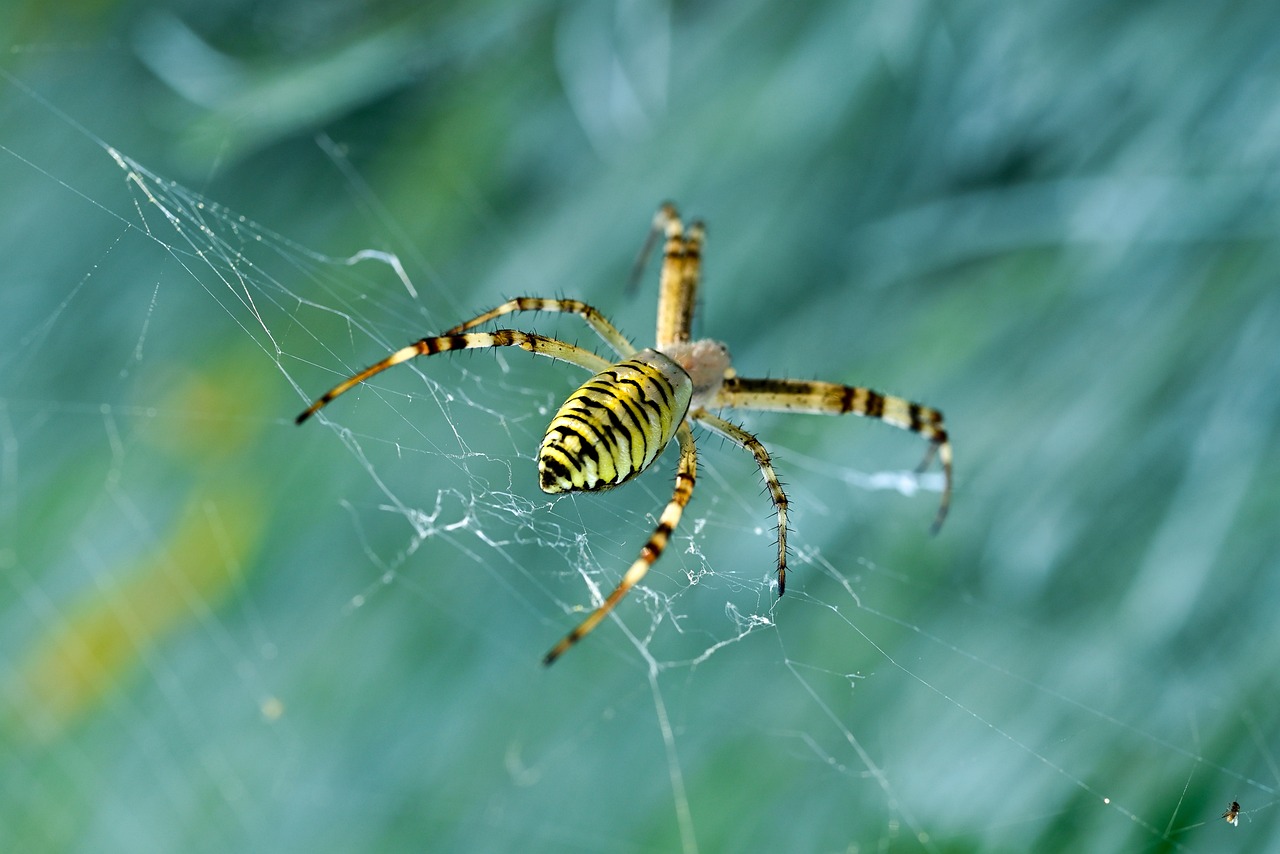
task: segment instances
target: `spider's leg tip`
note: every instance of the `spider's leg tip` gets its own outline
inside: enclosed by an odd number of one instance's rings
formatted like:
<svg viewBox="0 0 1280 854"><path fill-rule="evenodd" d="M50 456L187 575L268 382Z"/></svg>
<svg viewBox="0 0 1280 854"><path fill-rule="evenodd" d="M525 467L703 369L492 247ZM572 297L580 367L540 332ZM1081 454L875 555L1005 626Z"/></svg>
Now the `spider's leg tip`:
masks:
<svg viewBox="0 0 1280 854"><path fill-rule="evenodd" d="M295 420L295 424L299 425L305 422L313 412L309 409L296 416Z"/></svg>
<svg viewBox="0 0 1280 854"><path fill-rule="evenodd" d="M929 533L933 536L938 535L948 514L944 510L938 514L938 515L930 526Z"/></svg>
<svg viewBox="0 0 1280 854"><path fill-rule="evenodd" d="M575 633L572 633L563 639L556 645L543 657L542 662L545 667L549 667L565 652L573 645L580 636Z"/></svg>

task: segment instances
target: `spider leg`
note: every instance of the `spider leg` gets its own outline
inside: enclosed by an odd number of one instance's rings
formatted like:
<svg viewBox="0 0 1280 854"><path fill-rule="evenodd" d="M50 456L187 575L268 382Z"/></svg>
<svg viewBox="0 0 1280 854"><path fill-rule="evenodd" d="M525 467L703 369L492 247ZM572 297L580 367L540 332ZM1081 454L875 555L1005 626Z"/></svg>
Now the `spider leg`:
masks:
<svg viewBox="0 0 1280 854"><path fill-rule="evenodd" d="M387 369L420 355L431 355L456 350L518 346L532 353L577 365L593 372L600 372L612 363L597 354L553 338L501 328L491 333L449 334L424 338L415 343L394 352L386 358L340 383L320 397L295 419L299 425L334 399L356 385Z"/></svg>
<svg viewBox="0 0 1280 854"><path fill-rule="evenodd" d="M682 423L676 434L681 447L673 497L661 514L658 524L649 539L642 548L639 556L628 569L615 589L596 609L547 653L543 660L544 665L550 665L565 652L589 633L607 616L634 585L638 583L661 556L692 495L696 479L696 449L688 420Z"/></svg>
<svg viewBox="0 0 1280 854"><path fill-rule="evenodd" d="M947 516L952 494L952 451L941 412L901 398L883 394L866 388L825 382L784 379L748 379L734 376L726 378L713 405L750 409L832 414L852 413L880 420L890 425L915 432L931 443L919 470L930 464L936 454L943 470L944 484L939 508L931 528L936 534Z"/></svg>
<svg viewBox="0 0 1280 854"><path fill-rule="evenodd" d="M778 546L778 564L777 573L779 588L779 596L783 595L785 588L787 550L788 514L789 502L773 467L771 455L756 437L742 428L704 410L696 410L690 417L753 454L764 478L776 511Z"/></svg>
<svg viewBox="0 0 1280 854"><path fill-rule="evenodd" d="M626 291L628 295L635 293L652 251L657 244L659 236L663 234L669 220L679 218L674 204L670 202L664 202L654 215L650 229L642 246L633 264L627 282Z"/></svg>
<svg viewBox="0 0 1280 854"><path fill-rule="evenodd" d="M603 341L621 357L628 357L637 353L637 348L597 309L577 299L550 299L531 297L516 297L497 307L446 331L443 335L454 335L466 332L494 318L521 311L539 311L569 313L580 316L599 336Z"/></svg>
<svg viewBox="0 0 1280 854"><path fill-rule="evenodd" d="M701 221L694 221L686 230L673 206L664 206L659 213L666 215L664 224L666 237L663 262L660 276L657 315L656 348L665 351L670 345L689 341L700 279L701 253L706 229Z"/></svg>

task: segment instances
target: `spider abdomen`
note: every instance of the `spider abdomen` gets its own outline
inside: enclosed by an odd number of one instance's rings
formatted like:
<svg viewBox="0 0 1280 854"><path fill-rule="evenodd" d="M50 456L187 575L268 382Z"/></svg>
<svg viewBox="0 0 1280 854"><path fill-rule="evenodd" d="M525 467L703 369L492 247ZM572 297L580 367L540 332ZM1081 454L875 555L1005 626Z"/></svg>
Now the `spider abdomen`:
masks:
<svg viewBox="0 0 1280 854"><path fill-rule="evenodd" d="M689 409L693 386L687 373L667 356L649 348L592 376L564 402L550 423L538 454L540 488L547 493L605 489L622 483L649 467L674 435Z"/></svg>

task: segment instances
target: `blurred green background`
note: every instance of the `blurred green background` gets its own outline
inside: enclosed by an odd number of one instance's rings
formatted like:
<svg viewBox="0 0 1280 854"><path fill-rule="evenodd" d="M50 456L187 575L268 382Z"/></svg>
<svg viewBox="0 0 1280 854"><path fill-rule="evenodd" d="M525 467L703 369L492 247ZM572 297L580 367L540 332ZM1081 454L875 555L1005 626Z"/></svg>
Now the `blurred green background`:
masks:
<svg viewBox="0 0 1280 854"><path fill-rule="evenodd" d="M84 2L59 6L19 0L0 9L0 701L0 851L1260 851L1280 849L1278 414L1280 403L1280 12L1273 3L656 2ZM550 414L581 373L522 353L471 353L395 369L301 429L291 421L307 400L390 350L515 295L570 295L599 306L642 345L652 338L656 267L635 296L623 287L655 206L668 197L709 224L698 332L728 341L741 373L863 383L942 408L955 441L957 484L952 516L938 538L926 535L938 495L884 488L923 451L917 438L848 418L742 416L775 453L793 503L793 561L786 598L773 601L771 510L750 457L703 434L699 488L669 553L609 621L549 671L537 662L633 557L669 494L674 454L626 490L549 502L537 489L531 458ZM541 314L511 324L592 344L582 325ZM368 248L399 256L409 285L387 263L344 261ZM1218 818L1233 799L1244 808L1238 828Z"/></svg>

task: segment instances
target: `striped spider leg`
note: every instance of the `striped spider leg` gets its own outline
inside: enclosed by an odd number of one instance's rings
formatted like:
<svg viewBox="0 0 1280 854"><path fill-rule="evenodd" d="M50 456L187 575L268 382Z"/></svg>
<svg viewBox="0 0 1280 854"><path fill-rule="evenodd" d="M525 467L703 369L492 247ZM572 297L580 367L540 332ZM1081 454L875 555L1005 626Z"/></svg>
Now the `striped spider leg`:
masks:
<svg viewBox="0 0 1280 854"><path fill-rule="evenodd" d="M346 391L385 370L420 355L427 356L449 351L510 346L518 346L532 353L575 364L589 370L600 370L610 364L607 360L591 352L552 338L508 329L502 329L489 333L448 334L424 338L394 352L384 359L348 378L317 399L294 419L299 425Z"/></svg>
<svg viewBox="0 0 1280 854"><path fill-rule="evenodd" d="M950 504L952 455L941 412L864 388L814 381L738 378L725 345L712 339L691 340L705 230L698 220L685 227L672 203L659 208L632 272L632 282L637 280L653 247L664 237L663 260L660 274L655 348L639 350L597 309L575 299L514 298L439 335L421 339L336 385L296 417L299 424L357 384L412 358L457 350L514 346L589 370L594 374L566 399L551 421L537 454L540 489L548 493L604 490L622 484L650 467L674 437L680 448L674 491L648 540L613 591L542 659L548 665L592 631L645 575L663 553L694 491L698 455L689 422L697 422L753 454L767 485L776 514L778 537L778 593L785 591L788 503L766 447L751 433L709 411L713 409L776 410L828 414L855 413L915 432L931 442L921 469L938 456L946 479L934 531L942 524ZM474 333L476 327L509 314L538 311L562 312L579 316L619 358L617 362L557 339L511 329Z"/></svg>
<svg viewBox="0 0 1280 854"><path fill-rule="evenodd" d="M677 470L675 491L672 499L665 508L653 533L612 593L585 619L546 654L542 662L548 666L591 631L645 575L662 554L688 503L692 496L696 480L696 446L687 420L682 420L676 434L679 442L680 456Z"/></svg>
<svg viewBox="0 0 1280 854"><path fill-rule="evenodd" d="M952 451L941 413L935 409L865 388L818 381L783 379L749 379L734 376L726 379L716 399L718 405L749 410L765 410L837 415L851 413L880 420L890 425L915 432L931 442L918 470L923 471L936 455L940 461L944 476L944 485L938 511L930 529L935 534L944 522L950 506L952 487Z"/></svg>
<svg viewBox="0 0 1280 854"><path fill-rule="evenodd" d="M575 314L581 317L618 356L627 357L636 354L637 348L598 310L582 301L571 299L551 299L531 297L517 297L448 330L445 335L463 333L496 318L517 312L554 312Z"/></svg>

